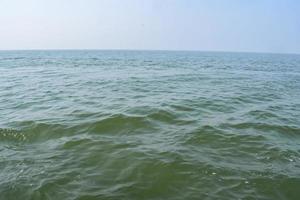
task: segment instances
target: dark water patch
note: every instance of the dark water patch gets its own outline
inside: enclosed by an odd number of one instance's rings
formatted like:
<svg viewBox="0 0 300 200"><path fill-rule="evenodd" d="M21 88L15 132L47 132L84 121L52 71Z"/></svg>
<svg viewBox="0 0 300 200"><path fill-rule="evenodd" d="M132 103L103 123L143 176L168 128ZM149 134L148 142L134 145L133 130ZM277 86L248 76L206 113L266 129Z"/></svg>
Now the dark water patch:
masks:
<svg viewBox="0 0 300 200"><path fill-rule="evenodd" d="M260 196L262 200L263 199L268 199L271 197L277 199L297 199L300 194L300 192L297 186L300 182L300 179L296 178L290 178L285 176L281 176L279 177L275 177L267 178L259 177L253 178L251 179L251 183L249 187L251 187L255 188L257 194L265 194Z"/></svg>
<svg viewBox="0 0 300 200"><path fill-rule="evenodd" d="M83 138L85 139L80 139L70 140L64 143L63 146L64 149L71 149L75 148L79 146L83 146L85 147L91 144L92 142L92 140L87 138Z"/></svg>
<svg viewBox="0 0 300 200"><path fill-rule="evenodd" d="M236 96L236 97L229 99L228 103L230 104L243 105L255 104L257 102L254 100L249 96Z"/></svg>
<svg viewBox="0 0 300 200"><path fill-rule="evenodd" d="M148 115L147 117L153 120L161 123L170 124L175 124L179 125L184 122L179 120L176 114L170 111L163 110L159 110L153 113L149 114Z"/></svg>
<svg viewBox="0 0 300 200"><path fill-rule="evenodd" d="M249 112L245 114L247 115L255 117L258 120L269 120L267 119L275 120L281 117L279 117L279 116L272 112L265 111L261 110L251 110L253 111L249 111Z"/></svg>
<svg viewBox="0 0 300 200"><path fill-rule="evenodd" d="M18 60L26 59L26 57L3 57L1 58L0 56L0 62L1 60L8 61L6 60L10 61L13 60L11 61Z"/></svg>
<svg viewBox="0 0 300 200"><path fill-rule="evenodd" d="M190 106L182 104L184 105L177 104L179 105L170 105L170 107L175 109L177 111L186 112L190 112L195 111L195 108L194 108Z"/></svg>
<svg viewBox="0 0 300 200"><path fill-rule="evenodd" d="M187 143L195 144L199 145L204 144L211 145L211 142L219 140L223 140L225 137L224 133L222 130L215 127L213 126L205 125L189 134L190 137L189 138L187 141Z"/></svg>

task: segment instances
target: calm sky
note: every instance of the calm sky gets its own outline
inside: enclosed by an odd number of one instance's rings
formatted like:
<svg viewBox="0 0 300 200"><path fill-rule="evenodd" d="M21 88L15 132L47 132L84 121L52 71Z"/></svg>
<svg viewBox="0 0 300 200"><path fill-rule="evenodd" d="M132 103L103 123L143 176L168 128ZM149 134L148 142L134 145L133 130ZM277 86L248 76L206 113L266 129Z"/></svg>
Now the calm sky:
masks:
<svg viewBox="0 0 300 200"><path fill-rule="evenodd" d="M175 50L240 51L269 52L288 53L300 53L300 0L294 0L25 0L0 0L0 49L152 49Z"/></svg>

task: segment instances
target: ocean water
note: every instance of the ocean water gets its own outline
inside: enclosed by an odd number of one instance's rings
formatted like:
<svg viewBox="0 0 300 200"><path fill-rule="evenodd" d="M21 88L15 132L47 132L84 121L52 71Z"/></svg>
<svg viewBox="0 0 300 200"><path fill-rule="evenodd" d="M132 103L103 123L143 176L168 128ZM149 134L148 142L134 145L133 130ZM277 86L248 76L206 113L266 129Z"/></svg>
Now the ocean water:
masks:
<svg viewBox="0 0 300 200"><path fill-rule="evenodd" d="M17 199L89 200L98 199L147 200L232 199L277 199L300 200L300 55L232 53L189 52L147 51L0 51L0 200Z"/></svg>

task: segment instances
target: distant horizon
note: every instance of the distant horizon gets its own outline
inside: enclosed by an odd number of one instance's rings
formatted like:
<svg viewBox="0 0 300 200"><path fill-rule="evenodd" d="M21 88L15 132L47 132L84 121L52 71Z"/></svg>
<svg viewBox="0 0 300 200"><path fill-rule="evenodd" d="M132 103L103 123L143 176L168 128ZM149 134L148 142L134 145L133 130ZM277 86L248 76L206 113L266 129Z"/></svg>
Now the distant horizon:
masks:
<svg viewBox="0 0 300 200"><path fill-rule="evenodd" d="M222 50L201 50L177 49L110 49L92 48L88 48L84 49L76 48L70 49L72 48L58 48L48 49L44 48L46 49L0 49L0 52L9 51L156 51L175 52L189 52L218 53L243 53L248 54L246 53L253 54L269 54L288 55L300 55L300 51L299 53L291 52L268 52L248 51L242 51Z"/></svg>

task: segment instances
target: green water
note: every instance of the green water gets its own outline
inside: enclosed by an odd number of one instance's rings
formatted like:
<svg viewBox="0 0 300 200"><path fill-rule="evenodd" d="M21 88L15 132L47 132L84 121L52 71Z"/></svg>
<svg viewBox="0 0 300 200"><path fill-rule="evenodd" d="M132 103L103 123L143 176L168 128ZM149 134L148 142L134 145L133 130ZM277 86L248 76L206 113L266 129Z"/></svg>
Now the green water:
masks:
<svg viewBox="0 0 300 200"><path fill-rule="evenodd" d="M185 199L283 199L296 200L300 199L300 55L294 55L188 52L143 51L1 51L0 56L0 200L17 199L64 199L68 200L117 199L127 200Z"/></svg>

